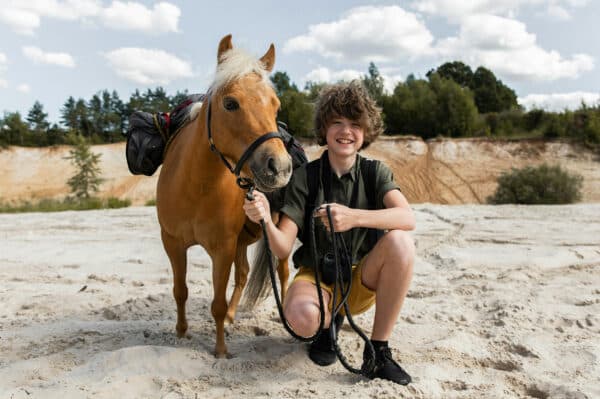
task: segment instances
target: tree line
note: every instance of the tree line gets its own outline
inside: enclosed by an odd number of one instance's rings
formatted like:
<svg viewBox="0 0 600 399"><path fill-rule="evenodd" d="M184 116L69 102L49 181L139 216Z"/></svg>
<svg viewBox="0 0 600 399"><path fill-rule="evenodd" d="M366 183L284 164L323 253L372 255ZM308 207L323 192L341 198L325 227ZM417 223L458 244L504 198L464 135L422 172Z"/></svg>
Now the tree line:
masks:
<svg viewBox="0 0 600 399"><path fill-rule="evenodd" d="M375 64L371 63L366 74L360 79L381 108L388 135L415 135L425 139L437 137L524 137L567 138L595 147L600 146L600 105L582 105L575 111L550 112L539 109L526 111L518 104L515 92L496 77L492 71L480 66L474 71L462 62L455 61L446 63L428 72L424 78L417 78L411 74L403 82L399 82L391 93L385 92L383 78ZM104 90L96 94L88 101L68 97L60 111L61 125L49 123L41 103L36 102L24 119L18 112L5 112L0 121L0 145L40 146L75 143L79 136L93 143L110 143L124 140L129 117L133 111L168 112L187 97L187 91L169 96L162 87L142 93L136 90L125 103L115 91ZM313 108L315 100L324 83L310 81L300 90L285 71L273 73L271 79L281 102L278 119L286 124L293 135L301 137L313 137Z"/></svg>

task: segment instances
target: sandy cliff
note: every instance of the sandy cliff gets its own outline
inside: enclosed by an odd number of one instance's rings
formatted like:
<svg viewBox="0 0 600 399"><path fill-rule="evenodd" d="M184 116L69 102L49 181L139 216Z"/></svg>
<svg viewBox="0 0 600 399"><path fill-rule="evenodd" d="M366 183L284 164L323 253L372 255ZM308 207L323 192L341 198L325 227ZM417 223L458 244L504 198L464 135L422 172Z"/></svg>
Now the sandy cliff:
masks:
<svg viewBox="0 0 600 399"><path fill-rule="evenodd" d="M405 194L411 203L430 203L453 204L482 203L496 189L496 178L504 171L517 167L545 162L559 164L570 171L584 175L583 202L600 202L600 161L597 154L562 142L526 141L494 141L483 139L450 139L423 141L417 138L396 138L382 137L364 152L366 156L384 160L390 165ZM62 146L50 148L30 148L12 147L0 151L0 202L14 202L51 197L56 198L64 197L69 191L66 181L75 172L68 160L69 147ZM100 195L131 199L134 204L143 204L154 197L158 172L152 177L134 176L129 173L124 156L124 143L94 146L93 151L101 154L102 176L105 180L101 187ZM305 147L310 159L317 156L322 148L306 142Z"/></svg>

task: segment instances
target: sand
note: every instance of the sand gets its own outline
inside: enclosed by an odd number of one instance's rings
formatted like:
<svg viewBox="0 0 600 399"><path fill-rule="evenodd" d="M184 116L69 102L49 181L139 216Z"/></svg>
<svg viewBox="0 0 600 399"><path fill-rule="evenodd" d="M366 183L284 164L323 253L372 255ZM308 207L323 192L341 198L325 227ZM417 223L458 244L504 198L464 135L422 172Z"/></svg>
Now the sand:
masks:
<svg viewBox="0 0 600 399"><path fill-rule="evenodd" d="M600 204L561 206L446 206L425 204L416 206L417 228L413 233L418 251L413 283L390 342L396 357L413 376L414 383L405 388L382 380L369 381L347 372L339 363L326 369L312 364L305 354L305 345L291 339L280 325L272 296L251 312L240 312L234 324L227 327L227 342L232 359L215 359L212 354L215 335L210 309L212 294L210 259L200 247L190 248L188 275L190 294L188 304L189 338L175 338L175 304L171 294L171 271L160 241L155 209L150 207L95 211L0 216L0 398L264 398L336 398L346 395L359 398L600 398ZM341 332L341 347L354 366L361 362L362 343L346 328ZM371 310L356 320L368 333L373 314Z"/></svg>

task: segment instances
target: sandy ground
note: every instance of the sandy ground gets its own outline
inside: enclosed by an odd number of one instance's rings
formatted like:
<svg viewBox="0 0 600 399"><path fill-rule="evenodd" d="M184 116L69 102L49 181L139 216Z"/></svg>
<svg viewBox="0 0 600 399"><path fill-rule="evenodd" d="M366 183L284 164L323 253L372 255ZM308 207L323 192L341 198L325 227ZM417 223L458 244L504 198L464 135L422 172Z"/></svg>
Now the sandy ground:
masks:
<svg viewBox="0 0 600 399"><path fill-rule="evenodd" d="M220 398L224 397L333 398L349 395L359 398L600 398L600 204L552 207L484 206L415 205L418 227L414 234L418 250L414 281L390 342L395 355L415 379L407 388L380 380L369 381L349 373L339 364L325 368L314 366L306 356L304 344L292 340L281 326L271 297L252 312L240 312L234 324L227 327L227 340L232 359L215 359L212 354L214 343L214 324L209 310L212 295L210 259L200 247L190 248L188 276L191 297L188 301L189 339L175 338L175 304L171 294L171 272L160 242L155 210L151 207L96 211L43 214L0 215L0 398ZM341 333L341 345L351 363L359 365L363 348L356 335L345 329ZM356 319L368 333L372 311Z"/></svg>

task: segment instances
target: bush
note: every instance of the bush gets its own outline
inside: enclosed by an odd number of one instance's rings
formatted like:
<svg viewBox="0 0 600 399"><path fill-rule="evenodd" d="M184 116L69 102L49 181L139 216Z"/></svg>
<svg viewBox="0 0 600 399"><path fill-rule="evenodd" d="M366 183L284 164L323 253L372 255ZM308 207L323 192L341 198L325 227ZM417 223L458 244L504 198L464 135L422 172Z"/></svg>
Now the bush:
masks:
<svg viewBox="0 0 600 399"><path fill-rule="evenodd" d="M83 210L104 209L112 209L126 207L130 206L131 200L122 200L112 197L105 200L95 197L91 197L86 199L67 198L63 200L51 199L43 199L37 202L25 202L14 205L0 203L0 213L14 213L37 212L56 212L74 210L79 211Z"/></svg>
<svg viewBox="0 0 600 399"><path fill-rule="evenodd" d="M488 198L488 202L492 204L566 204L576 202L581 199L581 190L583 178L577 174L571 174L565 171L559 166L550 166L545 163L540 166L536 167L529 166L522 169L512 168L511 172L502 173L498 180L498 186L494 195Z"/></svg>

